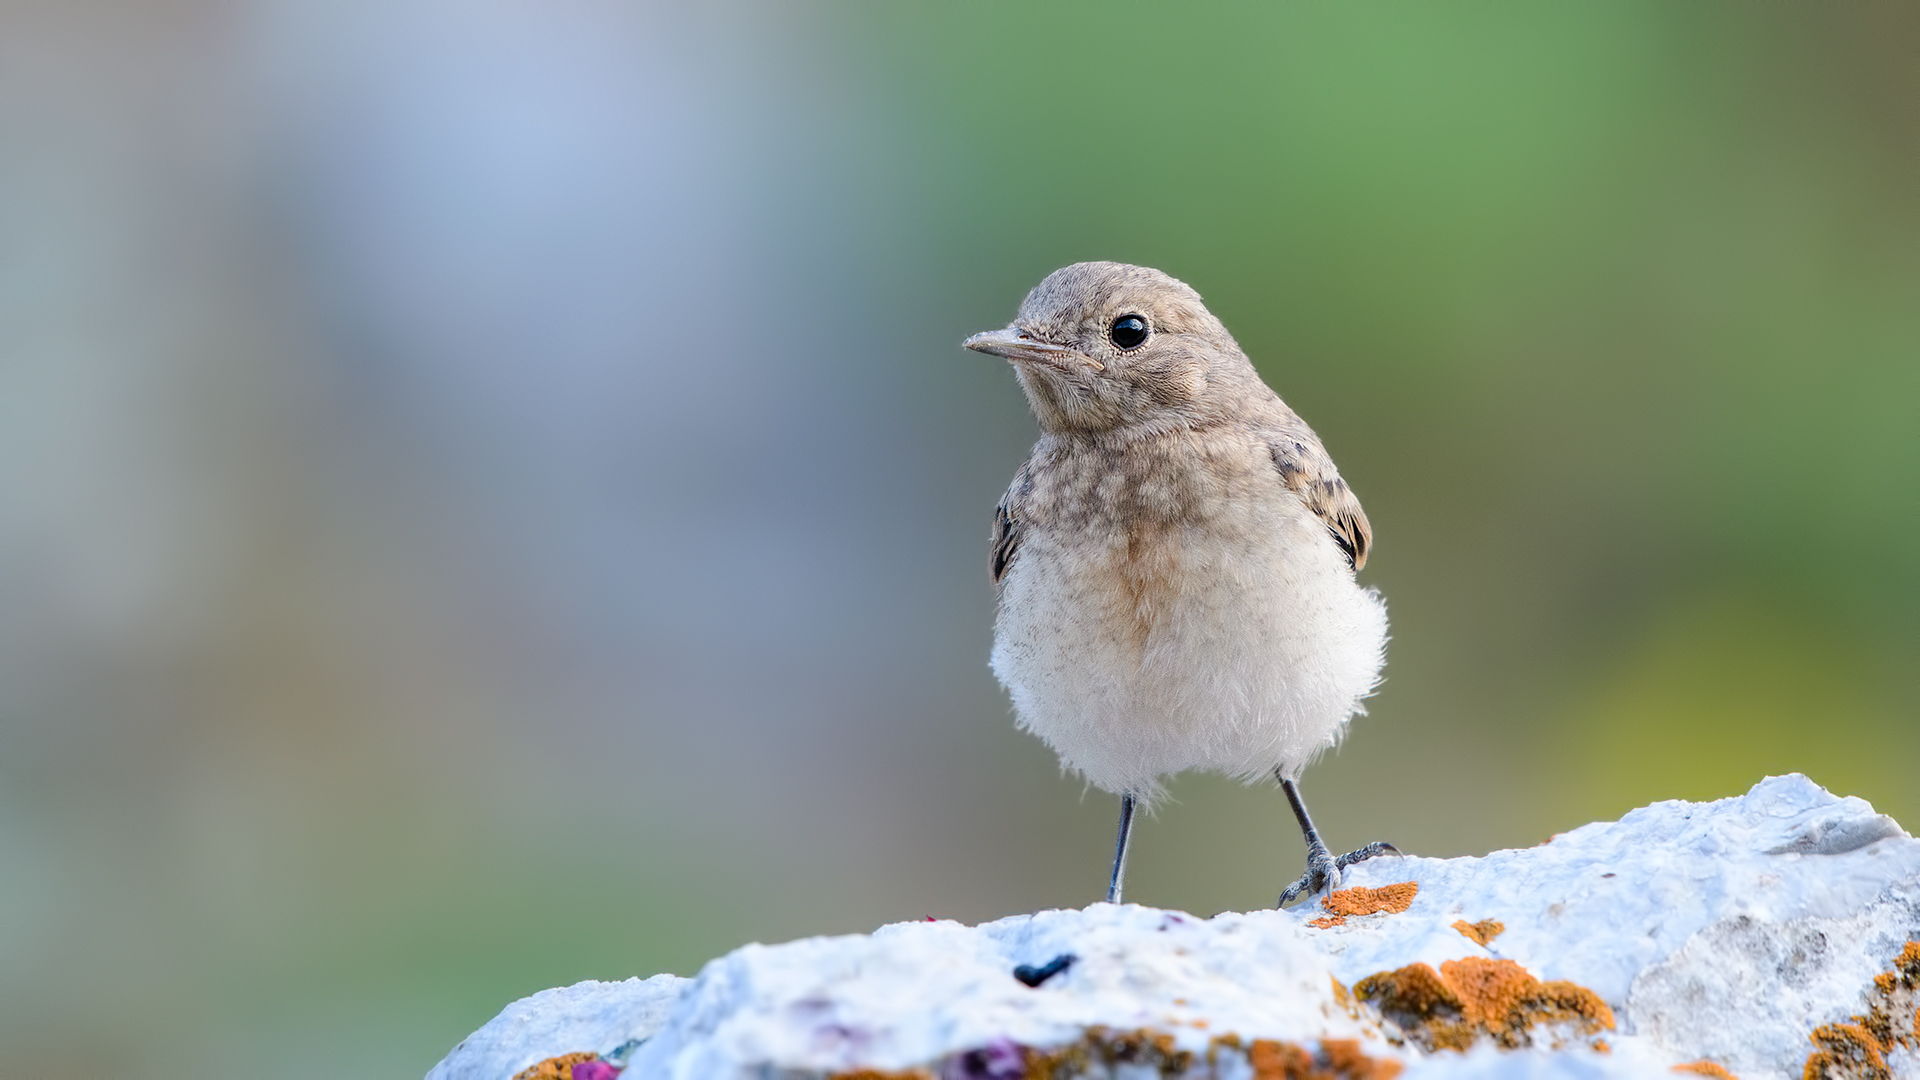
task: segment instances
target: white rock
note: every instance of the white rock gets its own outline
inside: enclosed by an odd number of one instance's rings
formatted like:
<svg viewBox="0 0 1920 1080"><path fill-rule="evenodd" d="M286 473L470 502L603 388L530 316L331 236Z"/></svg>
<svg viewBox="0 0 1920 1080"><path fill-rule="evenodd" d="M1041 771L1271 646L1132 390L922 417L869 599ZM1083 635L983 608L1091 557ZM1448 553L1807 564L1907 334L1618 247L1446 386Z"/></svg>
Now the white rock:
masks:
<svg viewBox="0 0 1920 1080"><path fill-rule="evenodd" d="M630 1052L624 1078L691 1080L921 1067L1003 1040L1044 1048L1074 1043L1091 1027L1165 1031L1180 1048L1203 1053L1216 1035L1285 1040L1311 1047L1324 1039L1359 1039L1369 1054L1404 1062L1406 1079L1652 1077L1679 1063L1709 1058L1746 1080L1800 1077L1814 1027L1864 1012L1871 982L1920 931L1920 844L1860 799L1834 797L1800 775L1768 778L1743 796L1706 804L1663 802L1558 836L1536 848L1458 859L1379 859L1353 868L1348 885L1378 886L1412 880L1420 890L1408 911L1315 928L1316 908L1224 914L1209 919L1133 905L1042 912L971 927L952 922L897 923L870 934L745 947L709 963L697 978L582 984L525 998L465 1041L430 1074L431 1080L505 1080L534 1062L571 1051ZM1598 993L1618 1018L1604 1054L1573 1038L1565 1048L1421 1053L1367 1007L1341 1003L1334 987L1409 965L1477 956L1513 960L1542 980L1567 980ZM1015 980L1011 970L1071 952L1076 962L1036 989ZM1483 948L1451 924L1496 919L1507 929ZM1920 1078L1913 1052L1892 1054L1894 1076ZM1230 1053L1217 1070L1220 1080L1252 1071Z"/></svg>
<svg viewBox="0 0 1920 1080"><path fill-rule="evenodd" d="M607 1057L656 1034L693 980L665 973L645 980L634 978L619 982L588 981L540 992L510 1004L501 1014L464 1040L428 1074L428 1080L485 1077L507 1078L543 1060L588 1049Z"/></svg>

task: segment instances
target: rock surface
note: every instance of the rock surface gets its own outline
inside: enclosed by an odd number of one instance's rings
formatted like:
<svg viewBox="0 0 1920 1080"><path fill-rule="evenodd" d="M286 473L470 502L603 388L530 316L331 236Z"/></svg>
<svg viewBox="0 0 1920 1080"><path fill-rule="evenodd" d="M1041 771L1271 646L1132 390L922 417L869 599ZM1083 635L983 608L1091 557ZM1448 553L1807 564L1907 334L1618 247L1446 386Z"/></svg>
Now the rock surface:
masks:
<svg viewBox="0 0 1920 1080"><path fill-rule="evenodd" d="M1673 1075L1920 1078L1920 944L1920 846L1890 819L1797 775L1765 779L1746 795L1710 803L1662 802L1529 848L1461 859L1384 858L1356 866L1338 903L1203 918L1130 904L1044 912L974 926L934 921L885 926L871 934L747 946L708 964L698 977L584 983L524 998L459 1045L430 1074L430 1080L506 1080L563 1054L594 1052L597 1063L547 1065L547 1076L697 1079L835 1076L1005 1079L1054 1077L1601 1078ZM1048 976L1049 960L1073 958Z"/></svg>

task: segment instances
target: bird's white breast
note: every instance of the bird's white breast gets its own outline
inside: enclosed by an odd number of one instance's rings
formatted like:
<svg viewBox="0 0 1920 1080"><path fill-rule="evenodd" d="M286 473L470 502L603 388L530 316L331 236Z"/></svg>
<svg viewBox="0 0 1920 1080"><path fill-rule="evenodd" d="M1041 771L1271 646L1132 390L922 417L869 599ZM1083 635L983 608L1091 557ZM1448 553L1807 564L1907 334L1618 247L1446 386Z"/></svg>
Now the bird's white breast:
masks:
<svg viewBox="0 0 1920 1080"><path fill-rule="evenodd" d="M1253 779L1280 769L1291 777L1334 742L1380 679L1387 628L1385 608L1375 591L1359 587L1326 528L1281 481L1264 449L1233 438L1191 436L1183 446L1125 456L1082 454L1035 462L1018 553L1004 580L991 666L1011 693L1020 723L1054 748L1064 763L1104 789L1152 797L1162 776L1193 768Z"/></svg>

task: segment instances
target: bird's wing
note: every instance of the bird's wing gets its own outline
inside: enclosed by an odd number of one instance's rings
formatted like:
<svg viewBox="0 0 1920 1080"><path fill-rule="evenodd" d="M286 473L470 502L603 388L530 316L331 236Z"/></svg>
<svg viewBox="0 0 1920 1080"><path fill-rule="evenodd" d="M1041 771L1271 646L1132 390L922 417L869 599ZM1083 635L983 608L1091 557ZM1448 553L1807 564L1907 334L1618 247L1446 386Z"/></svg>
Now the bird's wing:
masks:
<svg viewBox="0 0 1920 1080"><path fill-rule="evenodd" d="M1018 550L1023 526L1018 510L1018 504L1030 485L1027 467L1023 464L995 509L990 558L990 573L995 586L1001 584Z"/></svg>
<svg viewBox="0 0 1920 1080"><path fill-rule="evenodd" d="M1339 475L1330 457L1314 435L1309 432L1268 434L1267 438L1274 462L1288 488L1298 495L1309 509L1319 516L1356 571L1364 567L1372 544L1370 525L1357 497Z"/></svg>

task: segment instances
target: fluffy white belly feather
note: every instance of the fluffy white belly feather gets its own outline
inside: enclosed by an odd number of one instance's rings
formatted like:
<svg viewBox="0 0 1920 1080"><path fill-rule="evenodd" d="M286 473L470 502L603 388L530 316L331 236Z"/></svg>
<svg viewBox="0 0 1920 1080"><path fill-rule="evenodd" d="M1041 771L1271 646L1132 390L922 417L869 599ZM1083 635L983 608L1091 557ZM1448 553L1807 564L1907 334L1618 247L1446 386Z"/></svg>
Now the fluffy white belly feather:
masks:
<svg viewBox="0 0 1920 1080"><path fill-rule="evenodd" d="M1317 754L1333 746L1379 681L1387 635L1386 608L1376 591L1356 585L1342 553L1319 520L1294 498L1269 496L1219 502L1206 524L1168 524L1152 543L1116 527L1102 544L1089 545L1083 530L1067 545L1045 527L1028 533L1004 583L990 663L1011 694L1020 725L1052 746L1065 765L1105 790L1151 799L1162 791L1159 778L1193 768L1250 780L1280 772L1295 778Z"/></svg>

